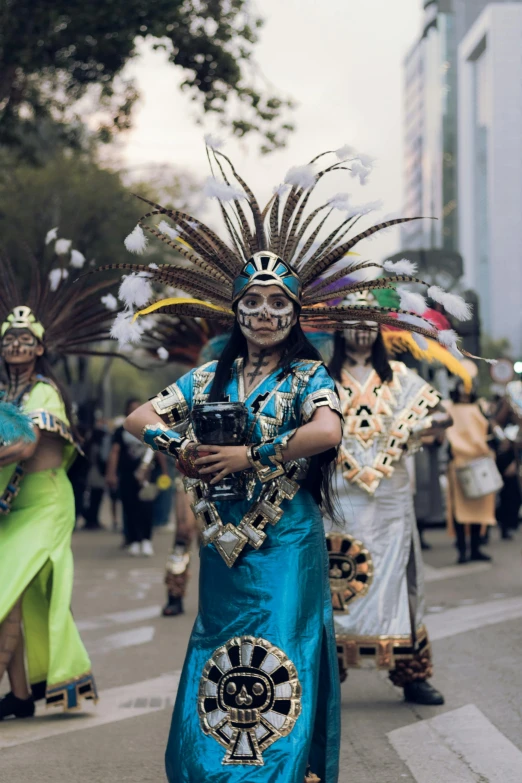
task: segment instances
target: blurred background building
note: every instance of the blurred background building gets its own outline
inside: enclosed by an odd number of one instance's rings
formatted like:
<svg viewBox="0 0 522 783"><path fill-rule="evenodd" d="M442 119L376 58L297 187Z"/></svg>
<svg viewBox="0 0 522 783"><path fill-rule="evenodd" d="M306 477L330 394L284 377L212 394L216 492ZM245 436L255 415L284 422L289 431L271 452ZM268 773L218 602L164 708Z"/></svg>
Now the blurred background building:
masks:
<svg viewBox="0 0 522 783"><path fill-rule="evenodd" d="M522 266L518 261L520 243L517 224L522 213L522 134L521 26L522 3L480 0L426 0L421 34L406 56L404 66L404 214L437 216L438 220L420 221L405 225L401 232L401 252L424 251L420 272L428 275L437 267L443 269L441 283L462 289L471 288L478 294L482 329L492 339L508 338L515 353L522 353L522 321L518 299L522 286ZM509 280L510 295L506 295L505 287L498 284L492 297L493 278ZM435 248L437 256L429 255Z"/></svg>
<svg viewBox="0 0 522 783"><path fill-rule="evenodd" d="M482 303L481 312L484 330L494 338L508 337L516 356L522 355L522 258L522 3L489 4L472 25L459 45L458 58L459 84L459 158L460 248L463 255L465 282L476 290Z"/></svg>

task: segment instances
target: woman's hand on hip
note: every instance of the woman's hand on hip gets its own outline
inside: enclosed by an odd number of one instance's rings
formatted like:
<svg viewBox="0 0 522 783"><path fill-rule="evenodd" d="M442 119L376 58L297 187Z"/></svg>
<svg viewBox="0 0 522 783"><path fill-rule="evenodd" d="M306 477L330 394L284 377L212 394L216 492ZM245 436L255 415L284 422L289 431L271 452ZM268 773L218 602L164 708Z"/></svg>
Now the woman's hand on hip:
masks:
<svg viewBox="0 0 522 783"><path fill-rule="evenodd" d="M201 444L199 447L199 452L207 452L206 456L202 456L194 462L197 467L200 475L205 479L212 474L212 480L208 483L215 484L231 473L239 472L250 468L250 464L247 457L247 446L219 446L205 445Z"/></svg>

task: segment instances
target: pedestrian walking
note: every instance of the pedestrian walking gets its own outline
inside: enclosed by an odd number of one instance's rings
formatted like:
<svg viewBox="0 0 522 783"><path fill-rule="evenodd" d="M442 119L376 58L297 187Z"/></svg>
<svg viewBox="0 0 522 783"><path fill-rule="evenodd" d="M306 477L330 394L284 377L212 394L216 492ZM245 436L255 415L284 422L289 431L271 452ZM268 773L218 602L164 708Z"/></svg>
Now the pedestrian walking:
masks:
<svg viewBox="0 0 522 783"><path fill-rule="evenodd" d="M449 534L456 536L459 565L470 561L489 561L493 558L481 550L481 529L496 525L495 506L496 492L487 488L492 486L491 482L497 482L496 489L501 487L502 483L495 464L495 455L491 447L492 437L489 423L481 409L474 391L468 392L459 381L451 395L451 400L444 403L453 420L453 424L446 432L449 448L447 511L447 522Z"/></svg>

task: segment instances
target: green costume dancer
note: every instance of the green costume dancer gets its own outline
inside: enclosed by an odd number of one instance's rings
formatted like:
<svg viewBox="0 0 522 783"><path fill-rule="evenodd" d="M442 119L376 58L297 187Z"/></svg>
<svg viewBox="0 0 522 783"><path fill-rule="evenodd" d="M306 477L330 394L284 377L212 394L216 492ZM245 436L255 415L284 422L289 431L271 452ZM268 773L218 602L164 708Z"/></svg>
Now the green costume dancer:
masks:
<svg viewBox="0 0 522 783"><path fill-rule="evenodd" d="M48 349L55 355L87 353L88 342L108 337L111 314L99 299L100 286L90 287L81 284L71 289L70 282L54 287L39 281L26 298L33 306L17 305L8 314L8 302L25 301L16 286L11 270L4 262L0 270L5 283L0 292L0 348L8 382L0 393L0 680L7 671L12 690L0 702L0 720L9 717L31 717L35 712L34 700L46 698L47 704L68 710L80 708L82 699L98 699L89 658L70 611L73 582L73 560L70 541L76 518L73 491L66 472L79 448L70 421L69 406L53 376L46 354Z"/></svg>

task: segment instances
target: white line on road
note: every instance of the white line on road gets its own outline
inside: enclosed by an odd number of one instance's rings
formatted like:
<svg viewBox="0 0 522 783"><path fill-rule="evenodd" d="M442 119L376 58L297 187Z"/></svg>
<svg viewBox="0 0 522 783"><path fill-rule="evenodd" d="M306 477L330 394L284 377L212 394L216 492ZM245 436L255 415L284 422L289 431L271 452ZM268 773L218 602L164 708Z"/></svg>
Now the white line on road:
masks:
<svg viewBox="0 0 522 783"><path fill-rule="evenodd" d="M140 622L158 617L160 616L160 609L157 604L152 606L136 609L102 615L91 619L79 620L76 624L78 628L82 632L104 628L116 624L129 624L135 622Z"/></svg>
<svg viewBox="0 0 522 783"><path fill-rule="evenodd" d="M141 626L136 628L106 636L89 644L88 649L89 653L94 655L99 654L104 654L116 650L140 645L148 643L154 638L155 628L152 626Z"/></svg>
<svg viewBox="0 0 522 783"><path fill-rule="evenodd" d="M12 720L3 721L0 736L0 750L62 734L94 727L143 715L172 707L174 702L178 685L180 672L175 672L152 679L101 691L99 704L95 705L89 701L83 701L81 711L72 713L57 712L39 705L34 719L22 721Z"/></svg>
<svg viewBox="0 0 522 783"><path fill-rule="evenodd" d="M402 760L406 763L417 783L439 783L443 781L450 783L520 783L522 776L522 752L495 727L475 705L468 705L459 709L447 712L429 720L416 723L388 733L388 738Z"/></svg>
<svg viewBox="0 0 522 783"><path fill-rule="evenodd" d="M522 597L516 597L477 604L463 606L445 610L436 614L429 614L425 619L429 634L432 641L442 639L491 625L516 619L522 618Z"/></svg>
<svg viewBox="0 0 522 783"><path fill-rule="evenodd" d="M425 582L432 582L461 577L491 570L492 566L490 563L470 563L465 565L457 565L439 568L432 567L426 564L424 566Z"/></svg>

